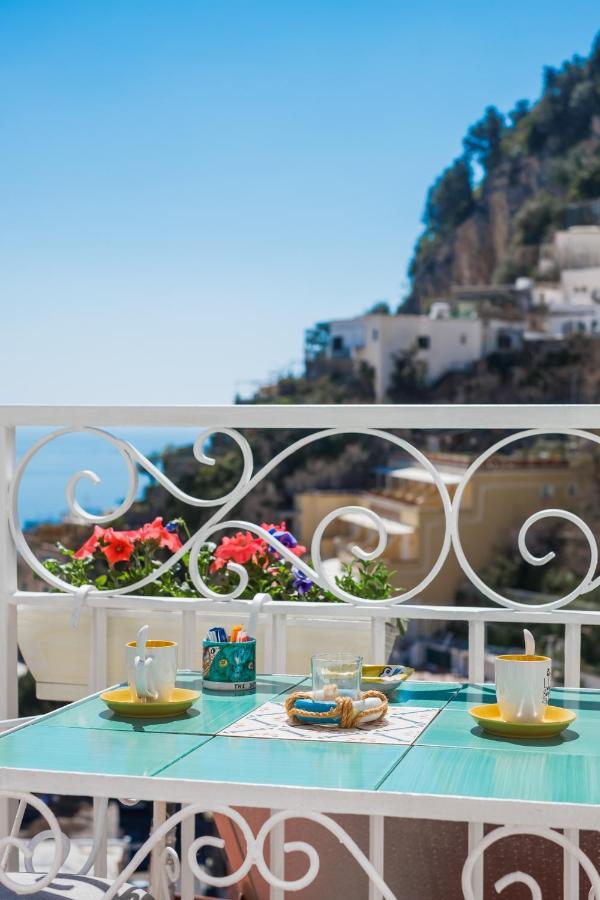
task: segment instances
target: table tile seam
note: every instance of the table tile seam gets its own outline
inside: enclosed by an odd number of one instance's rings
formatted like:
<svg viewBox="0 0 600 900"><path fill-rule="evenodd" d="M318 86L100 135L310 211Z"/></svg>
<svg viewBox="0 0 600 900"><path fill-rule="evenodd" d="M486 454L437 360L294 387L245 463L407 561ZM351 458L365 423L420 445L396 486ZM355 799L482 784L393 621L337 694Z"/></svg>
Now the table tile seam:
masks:
<svg viewBox="0 0 600 900"><path fill-rule="evenodd" d="M188 750L181 753L154 771L150 773L150 777L154 778L160 776L165 770L179 762L186 757L205 746L206 746L213 740L215 736L208 736L207 740L203 741L196 746Z"/></svg>
<svg viewBox="0 0 600 900"><path fill-rule="evenodd" d="M507 750L505 746L466 746L461 744L447 743L439 743L433 744L426 741L421 742L419 737L411 746L417 748L421 747L425 748L482 752L480 751L497 752L524 752L520 749L524 747L536 749L542 753L546 750L551 750L560 745L554 745L550 748L542 746L536 747L536 740L532 739L525 745L512 745L516 750ZM600 758L600 748L597 754L591 753L587 753L582 751L570 754L563 753L562 756L574 756L596 758Z"/></svg>
<svg viewBox="0 0 600 900"><path fill-rule="evenodd" d="M298 738L293 736L287 737L260 737L255 735L239 734L226 734L222 731L212 736L216 738L253 741L272 742L291 742L295 745L310 744L318 743L322 746L343 746L360 747L368 750L372 748L376 749L386 747L411 747L411 743L398 741L394 743L372 742L363 742L338 740L324 741L317 733L314 738Z"/></svg>
<svg viewBox="0 0 600 900"><path fill-rule="evenodd" d="M132 728L132 732L147 734L173 734L189 736L207 737L212 738L217 736L230 737L237 737L238 735L226 735L222 733L232 725L237 723L250 713L244 712L233 718L217 730L191 732L175 730L170 730L166 728L159 731L148 731L141 729ZM107 727L93 724L84 724L56 721L40 723L49 727L72 728L87 731L110 731L111 729ZM255 712L268 703L278 699L291 689L287 688L277 694L271 695L258 706L250 712ZM425 732L450 702L449 698L442 707L425 707L435 711L433 718L425 725ZM401 746L411 746L411 743L405 743L399 742ZM160 720L152 724L154 725L161 725ZM314 741L320 741L319 737L315 736ZM113 729L114 731L121 732L121 729ZM133 725L138 723L131 722L126 723ZM410 710L412 707L404 707ZM399 703L396 705L400 706L403 704ZM55 712L59 713L60 709ZM239 735L241 737L245 735Z"/></svg>
<svg viewBox="0 0 600 900"><path fill-rule="evenodd" d="M49 728L66 728L75 729L81 731L90 731L106 733L111 732L122 734L129 734L133 733L137 734L154 735L176 735L184 737L215 737L219 732L211 731L203 731L193 732L164 730L158 731L150 731L133 728L129 731L125 729L111 728L95 725L82 725L74 723L65 724L57 723L45 726Z"/></svg>
<svg viewBox="0 0 600 900"><path fill-rule="evenodd" d="M379 779L376 783L373 789L374 791L378 791L379 789L391 774L402 761L408 754L412 748L412 745L404 745L406 748L401 755L387 770Z"/></svg>
<svg viewBox="0 0 600 900"><path fill-rule="evenodd" d="M93 725L80 725L76 723L48 722L34 722L30 725L45 725L48 727L56 727L77 728L85 730L111 730ZM83 705L98 698L103 691L66 705L64 707L51 711L47 716L55 716L60 719L60 714L64 711L69 710L75 705ZM308 676L300 676L300 680L290 687L284 687L281 691L270 695L261 703L257 709L264 704L282 696L300 684L307 680ZM249 713L242 713L225 725L218 731L202 732L197 733L201 736L215 736L230 725L235 723ZM194 734L187 732L176 732L165 731L161 732L149 732L147 733ZM119 687L123 686L127 683L120 683Z"/></svg>
<svg viewBox="0 0 600 900"><path fill-rule="evenodd" d="M395 763L390 768L386 773L379 781L374 789L375 791L379 791L384 785L387 780L397 768L408 756L415 745L414 744L408 745L407 749ZM389 791L389 793L396 793L395 791Z"/></svg>
<svg viewBox="0 0 600 900"><path fill-rule="evenodd" d="M410 745L410 749L439 750L448 750L464 752L510 753L514 753L529 752L526 750L522 750L519 745L513 750L508 750L498 747L476 747L457 745L423 744L414 743ZM600 754L596 755L583 752L568 754L563 754L553 758L567 759L571 758L590 759L597 759ZM535 741L531 740L531 745L534 751L539 753L544 754L546 750L551 750L555 748L534 747Z"/></svg>
<svg viewBox="0 0 600 900"><path fill-rule="evenodd" d="M454 701L460 691L455 691L448 699L441 701L444 704L439 708L445 708L449 704ZM400 698L400 703L402 702L401 698L403 693L402 686L398 690L398 695ZM428 682L412 682L412 684L428 684ZM419 694L421 692L415 692L415 694Z"/></svg>

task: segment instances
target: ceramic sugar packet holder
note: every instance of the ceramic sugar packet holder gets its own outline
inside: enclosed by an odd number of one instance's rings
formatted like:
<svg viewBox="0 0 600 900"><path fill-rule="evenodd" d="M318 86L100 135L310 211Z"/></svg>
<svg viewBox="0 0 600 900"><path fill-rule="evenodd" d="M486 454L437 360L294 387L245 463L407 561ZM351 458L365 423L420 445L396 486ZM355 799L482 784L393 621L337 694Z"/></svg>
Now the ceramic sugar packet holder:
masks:
<svg viewBox="0 0 600 900"><path fill-rule="evenodd" d="M203 690L229 692L237 693L255 690L256 686L256 638L251 638L242 643L217 641L207 639L203 640Z"/></svg>

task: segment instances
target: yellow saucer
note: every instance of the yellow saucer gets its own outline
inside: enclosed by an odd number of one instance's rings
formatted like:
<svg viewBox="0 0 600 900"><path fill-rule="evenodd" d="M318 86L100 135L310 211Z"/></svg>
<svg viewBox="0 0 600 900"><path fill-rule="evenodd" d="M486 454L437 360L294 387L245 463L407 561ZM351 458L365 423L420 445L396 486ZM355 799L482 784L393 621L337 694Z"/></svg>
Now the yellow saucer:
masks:
<svg viewBox="0 0 600 900"><path fill-rule="evenodd" d="M137 699L133 700L130 689L126 687L104 692L100 695L100 699L114 712L127 717L139 717L152 718L172 716L180 714L189 708L200 695L197 691L179 688L174 688L170 700L162 702L143 702Z"/></svg>
<svg viewBox="0 0 600 900"><path fill-rule="evenodd" d="M534 739L558 735L576 719L576 713L560 707L551 706L547 707L542 721L537 723L514 723L505 721L500 714L499 706L494 703L471 707L468 712L485 731L502 736Z"/></svg>

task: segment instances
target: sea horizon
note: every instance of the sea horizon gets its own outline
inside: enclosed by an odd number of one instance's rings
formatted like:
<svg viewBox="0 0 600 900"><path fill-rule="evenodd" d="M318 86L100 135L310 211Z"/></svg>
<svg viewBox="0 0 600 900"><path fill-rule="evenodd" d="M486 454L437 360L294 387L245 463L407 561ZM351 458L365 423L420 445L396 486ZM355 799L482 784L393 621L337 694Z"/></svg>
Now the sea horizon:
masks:
<svg viewBox="0 0 600 900"><path fill-rule="evenodd" d="M30 461L24 472L19 493L18 509L23 529L30 529L42 523L56 523L62 521L69 513L65 491L70 478L78 472L87 469L95 472L101 480L98 486L84 478L79 481L76 494L79 502L90 513L98 514L114 508L126 494L128 486L127 469L119 453L110 442L90 433L74 432L57 438L40 449ZM193 444L200 431L196 428L133 428L111 429L111 434L129 441L146 456L161 452L168 446L179 447ZM16 444L18 465L33 445L56 428L22 427L17 429ZM150 475L140 474L138 493L140 498L150 481Z"/></svg>

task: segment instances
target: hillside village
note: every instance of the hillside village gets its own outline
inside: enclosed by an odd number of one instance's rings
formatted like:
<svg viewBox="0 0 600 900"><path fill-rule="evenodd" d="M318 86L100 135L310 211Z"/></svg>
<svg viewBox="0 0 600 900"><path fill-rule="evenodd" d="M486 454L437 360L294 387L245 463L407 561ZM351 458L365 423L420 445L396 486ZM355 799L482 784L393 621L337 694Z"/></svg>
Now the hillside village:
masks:
<svg viewBox="0 0 600 900"><path fill-rule="evenodd" d="M450 372L465 372L477 362L493 354L508 354L545 343L565 341L576 334L600 337L600 226L590 224L556 231L550 243L542 245L537 267L540 278L519 277L511 284L454 286L449 293L433 298L426 313L403 313L402 306L394 316L380 304L372 311L357 317L321 322L307 331L305 344L306 374L311 380L324 374L368 371L372 380L375 403L388 401L395 369L410 366L417 380L424 385L431 385Z"/></svg>

